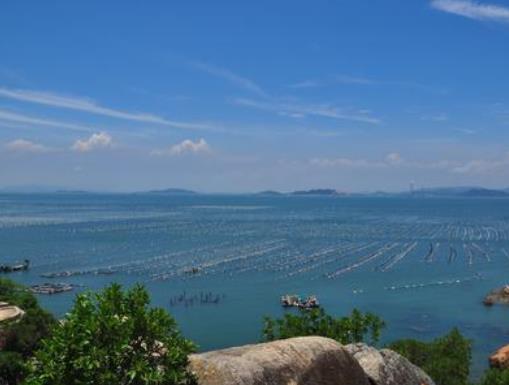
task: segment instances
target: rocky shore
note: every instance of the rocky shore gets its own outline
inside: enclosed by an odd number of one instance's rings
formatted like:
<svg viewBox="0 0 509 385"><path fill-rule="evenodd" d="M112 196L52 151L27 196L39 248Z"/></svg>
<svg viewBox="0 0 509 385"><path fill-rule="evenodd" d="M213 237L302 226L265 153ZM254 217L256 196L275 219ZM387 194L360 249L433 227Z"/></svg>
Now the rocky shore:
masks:
<svg viewBox="0 0 509 385"><path fill-rule="evenodd" d="M385 349L379 351L364 344L342 345L331 339L320 337L299 337L279 341L238 347L191 355L189 367L196 377L199 385L309 385L313 384L332 385L435 385L428 375L401 356L393 351Z"/></svg>
<svg viewBox="0 0 509 385"><path fill-rule="evenodd" d="M509 285L496 289L492 290L491 292L486 295L483 301L484 305L489 306L493 306L491 305L498 304L509 305Z"/></svg>

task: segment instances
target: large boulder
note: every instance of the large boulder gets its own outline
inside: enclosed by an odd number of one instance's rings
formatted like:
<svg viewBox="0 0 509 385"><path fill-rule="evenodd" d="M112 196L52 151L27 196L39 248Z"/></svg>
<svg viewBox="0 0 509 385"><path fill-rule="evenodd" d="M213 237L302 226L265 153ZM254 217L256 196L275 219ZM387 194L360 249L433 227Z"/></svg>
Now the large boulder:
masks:
<svg viewBox="0 0 509 385"><path fill-rule="evenodd" d="M496 289L492 290L491 292L486 295L483 301L484 305L489 306L496 304L509 305L509 285Z"/></svg>
<svg viewBox="0 0 509 385"><path fill-rule="evenodd" d="M196 375L199 385L366 385L370 384L364 372L357 362L340 344L331 339L320 337L299 337L267 343L238 347L198 354L190 355L190 370Z"/></svg>
<svg viewBox="0 0 509 385"><path fill-rule="evenodd" d="M489 358L490 367L494 368L505 369L509 368L509 345L506 345L499 349L493 354L492 354Z"/></svg>
<svg viewBox="0 0 509 385"><path fill-rule="evenodd" d="M421 369L413 364L405 358L392 350L386 349L379 350L361 343L346 345L345 348L357 361L364 370L372 383L376 385L435 385L432 379Z"/></svg>

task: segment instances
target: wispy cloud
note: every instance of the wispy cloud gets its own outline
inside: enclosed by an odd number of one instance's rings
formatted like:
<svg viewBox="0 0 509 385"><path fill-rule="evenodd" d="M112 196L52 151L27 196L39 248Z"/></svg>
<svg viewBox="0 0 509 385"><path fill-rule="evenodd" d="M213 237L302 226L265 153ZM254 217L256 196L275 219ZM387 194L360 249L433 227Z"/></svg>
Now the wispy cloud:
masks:
<svg viewBox="0 0 509 385"><path fill-rule="evenodd" d="M316 105L310 104L303 104L284 102L275 100L263 101L241 98L235 98L232 103L239 105L268 111L272 111L280 115L284 115L299 118L307 116L315 116L341 120L353 121L374 124L380 123L380 119L370 115L369 111L363 110L358 110L350 108L341 108L326 104L320 104Z"/></svg>
<svg viewBox="0 0 509 385"><path fill-rule="evenodd" d="M432 0L430 5L434 8L446 12L477 20L502 22L509 23L509 7L499 5L483 3L477 1L461 0Z"/></svg>
<svg viewBox="0 0 509 385"><path fill-rule="evenodd" d="M181 155L188 153L195 153L193 154L202 153L210 153L210 147L206 141L202 138L201 138L195 142L191 141L193 140L187 139L166 149L152 151L153 155L161 156L166 155L174 156Z"/></svg>
<svg viewBox="0 0 509 385"><path fill-rule="evenodd" d="M376 84L377 82L374 80L362 77L358 77L345 75L339 75L335 76L334 80L339 83L349 84L368 85Z"/></svg>
<svg viewBox="0 0 509 385"><path fill-rule="evenodd" d="M91 99L79 97L66 96L49 92L41 91L2 88L1 88L0 89L0 97L39 104L53 107L85 112L93 114L132 121L162 125L182 129L212 129L210 125L198 123L191 123L169 120L159 116L150 114L124 111L101 106Z"/></svg>
<svg viewBox="0 0 509 385"><path fill-rule="evenodd" d="M332 158L313 158L309 160L310 164L315 166L324 167L353 168L366 168L370 169L393 168L406 168L427 169L448 170L453 172L455 168L463 166L461 162L445 160L431 161L417 161L405 159L399 152L393 152L386 155L385 158L378 160L358 159L342 157Z"/></svg>
<svg viewBox="0 0 509 385"><path fill-rule="evenodd" d="M473 160L457 166L453 168L453 172L461 174L487 174L492 173L498 171L506 170L509 166L509 153L504 156L498 159L479 159Z"/></svg>
<svg viewBox="0 0 509 385"><path fill-rule="evenodd" d="M319 80L315 79L304 80L304 81L289 85L289 88L300 89L321 87L330 86L336 84L342 84L365 85L372 85L378 83L374 80L363 77L352 76L348 75L337 75L329 78Z"/></svg>
<svg viewBox="0 0 509 385"><path fill-rule="evenodd" d="M380 161L373 161L365 159L356 159L341 157L335 158L316 158L310 159L309 163L312 165L322 167L330 167L353 168L374 168L387 167L387 163Z"/></svg>
<svg viewBox="0 0 509 385"><path fill-rule="evenodd" d="M113 143L112 136L105 132L96 133L92 134L89 138L77 140L72 146L71 149L78 152L89 152L93 150L107 148L112 147Z"/></svg>
<svg viewBox="0 0 509 385"><path fill-rule="evenodd" d="M50 151L50 149L44 145L27 140L23 139L16 139L5 144L6 149L12 152L21 152L38 153L42 153Z"/></svg>
<svg viewBox="0 0 509 385"><path fill-rule="evenodd" d="M318 79L320 78L310 79L288 85L288 87L294 89L304 89L335 86L339 84L343 85L362 86L383 86L413 89L442 94L446 94L448 90L442 87L432 85L428 85L410 81L386 80L381 80L358 76L354 76L342 74Z"/></svg>
<svg viewBox="0 0 509 385"><path fill-rule="evenodd" d="M67 129L76 131L80 131L89 132L94 130L93 128L77 124L47 119L34 117L8 111L4 110L0 110L0 121L18 123L37 126L42 126Z"/></svg>
<svg viewBox="0 0 509 385"><path fill-rule="evenodd" d="M247 90L260 96L267 96L267 93L257 83L252 80L237 74L228 69L217 67L207 64L200 62L193 62L192 64L195 68L210 74L217 77L222 78L239 87Z"/></svg>
<svg viewBox="0 0 509 385"><path fill-rule="evenodd" d="M377 169L386 169L399 168L427 170L437 170L453 174L487 175L504 172L509 166L509 153L502 156L496 157L490 159L458 160L411 160L403 158L399 153L394 152L387 155L384 159L378 160L359 159L342 157L332 158L313 158L309 160L309 164L315 166L325 168Z"/></svg>
<svg viewBox="0 0 509 385"><path fill-rule="evenodd" d="M379 119L371 116L363 110L357 110L350 108L341 108L326 104L311 105L285 102L283 98L271 95L264 90L256 83L250 79L241 76L227 69L213 66L199 62L193 62L192 65L196 68L213 75L224 79L259 96L259 100L255 100L247 98L234 98L233 103L240 106L249 107L267 111L271 111L281 116L286 116L292 118L302 118L306 116L317 116L343 120L355 121L373 124L381 123ZM339 76L334 80L337 82L367 83L371 80L355 77ZM320 81L309 80L289 87L294 88L304 88L320 86Z"/></svg>
<svg viewBox="0 0 509 385"><path fill-rule="evenodd" d="M425 121L442 122L448 121L449 119L446 113L440 113L439 114L429 115L425 115L421 116L421 120Z"/></svg>

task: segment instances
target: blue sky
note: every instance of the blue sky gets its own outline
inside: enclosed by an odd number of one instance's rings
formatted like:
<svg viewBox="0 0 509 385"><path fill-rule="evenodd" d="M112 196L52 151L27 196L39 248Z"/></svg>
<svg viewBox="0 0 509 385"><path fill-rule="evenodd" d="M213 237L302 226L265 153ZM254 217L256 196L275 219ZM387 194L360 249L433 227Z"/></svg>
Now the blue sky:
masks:
<svg viewBox="0 0 509 385"><path fill-rule="evenodd" d="M80 189L129 191L181 186L202 191L242 192L269 189L288 190L329 186L344 191L405 190L412 182L417 186L482 185L489 187L509 187L509 2L448 0L292 1L236 1L136 2L5 1L0 8L0 186L46 185Z"/></svg>

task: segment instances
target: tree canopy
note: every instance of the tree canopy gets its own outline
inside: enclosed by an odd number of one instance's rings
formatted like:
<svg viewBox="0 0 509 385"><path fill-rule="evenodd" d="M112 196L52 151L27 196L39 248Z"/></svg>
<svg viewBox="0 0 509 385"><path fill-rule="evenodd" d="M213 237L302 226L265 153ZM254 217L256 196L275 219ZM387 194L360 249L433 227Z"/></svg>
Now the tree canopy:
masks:
<svg viewBox="0 0 509 385"><path fill-rule="evenodd" d="M421 368L433 378L437 385L467 385L468 383L470 360L471 362L471 341L462 336L458 329L455 328L447 334L430 342L423 342L410 339L396 341L387 347L406 357L412 363Z"/></svg>
<svg viewBox="0 0 509 385"><path fill-rule="evenodd" d="M331 338L343 344L358 342L368 342L375 345L379 340L382 330L385 326L384 320L371 313L363 313L355 308L350 316L338 317L334 317L326 313L322 307L317 309L301 309L298 314L287 313L280 319L274 319L270 317L264 317L263 336L264 340L269 341L294 337L316 335Z"/></svg>
<svg viewBox="0 0 509 385"><path fill-rule="evenodd" d="M84 384L105 385L124 385L189 384L194 379L186 372L187 357L194 349L194 344L182 337L173 318L163 309L149 307L149 296L144 286L138 285L124 291L119 284L113 284L97 294L88 292L77 296L73 307L62 322L54 328L51 337L43 342L42 347L35 352L35 356L29 366L29 373L26 381L26 385L80 385Z"/></svg>

